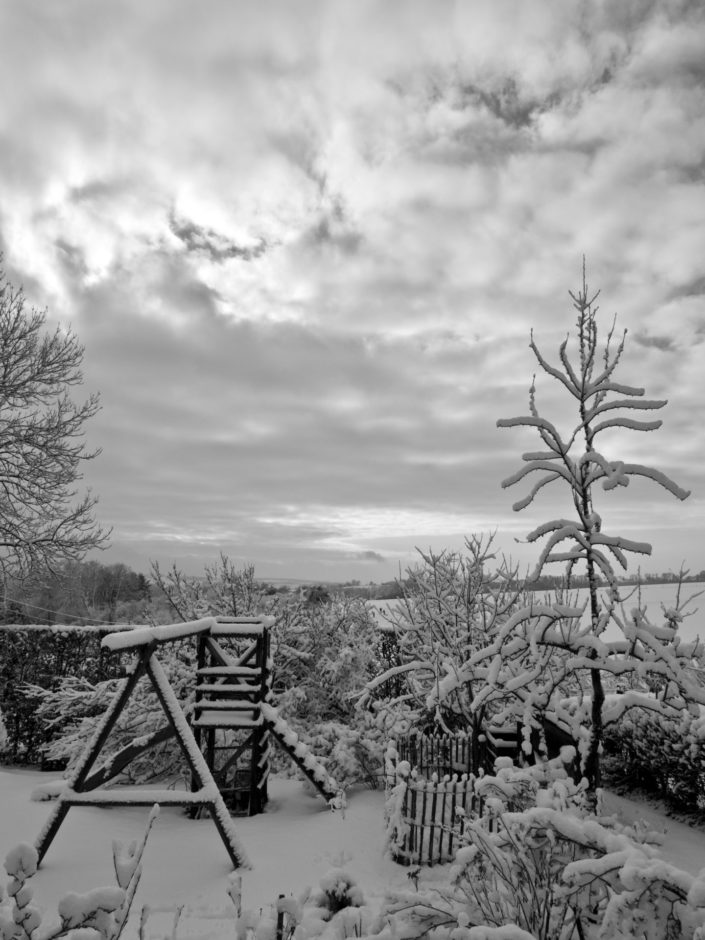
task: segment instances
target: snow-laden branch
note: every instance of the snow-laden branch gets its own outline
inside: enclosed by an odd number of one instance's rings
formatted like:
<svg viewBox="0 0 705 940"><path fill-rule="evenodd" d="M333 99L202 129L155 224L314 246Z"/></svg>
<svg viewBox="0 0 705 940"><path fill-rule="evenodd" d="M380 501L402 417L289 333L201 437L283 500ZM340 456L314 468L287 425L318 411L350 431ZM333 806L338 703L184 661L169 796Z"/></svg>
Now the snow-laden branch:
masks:
<svg viewBox="0 0 705 940"><path fill-rule="evenodd" d="M501 484L502 488L506 488L515 484L534 471L544 471L552 475L554 478L559 476L563 478L572 486L575 481L575 477L566 466L558 466L548 461L536 460L522 467L512 475L504 479Z"/></svg>
<svg viewBox="0 0 705 940"><path fill-rule="evenodd" d="M553 451L539 451L537 452L529 452L522 454L521 459L524 461L551 460L561 460L563 455Z"/></svg>
<svg viewBox="0 0 705 940"><path fill-rule="evenodd" d="M555 426L549 421L538 416L533 416L529 415L497 420L496 425L499 428L504 428L526 426L531 426L536 427L547 434L552 438L556 445L555 449L562 455L566 454L568 449L562 440L561 436Z"/></svg>
<svg viewBox="0 0 705 940"><path fill-rule="evenodd" d="M667 400L641 400L637 401L627 398L600 402L587 411L585 415L586 422L589 423L596 417L604 412L621 408L644 410L659 410L667 405Z"/></svg>
<svg viewBox="0 0 705 940"><path fill-rule="evenodd" d="M611 392L618 394L639 397L645 395L645 389L641 387L634 387L610 381L606 378L607 372L603 372L601 376L596 379L586 387L586 398L595 396L597 394ZM613 372L613 368L608 371Z"/></svg>
<svg viewBox="0 0 705 940"><path fill-rule="evenodd" d="M556 471L549 474L536 483L527 495L522 499L514 503L512 506L513 511L520 511L528 506L543 487L564 475L559 468ZM538 469L535 466L530 469ZM505 486L506 481L501 485Z"/></svg>
<svg viewBox="0 0 705 940"><path fill-rule="evenodd" d="M576 398L580 398L580 389L578 381L572 369L568 366L569 370L568 375L563 374L561 371L550 365L541 353L534 341L532 333L530 346L542 368L551 376L563 384L566 389ZM565 347L567 340L561 348L561 357L564 361L564 366L568 358L563 355Z"/></svg>
<svg viewBox="0 0 705 940"><path fill-rule="evenodd" d="M659 419L651 421L642 421L621 416L617 416L603 421L592 427L592 433L593 439L600 432L609 428L617 427L640 431L650 431L657 430L662 426L663 422Z"/></svg>

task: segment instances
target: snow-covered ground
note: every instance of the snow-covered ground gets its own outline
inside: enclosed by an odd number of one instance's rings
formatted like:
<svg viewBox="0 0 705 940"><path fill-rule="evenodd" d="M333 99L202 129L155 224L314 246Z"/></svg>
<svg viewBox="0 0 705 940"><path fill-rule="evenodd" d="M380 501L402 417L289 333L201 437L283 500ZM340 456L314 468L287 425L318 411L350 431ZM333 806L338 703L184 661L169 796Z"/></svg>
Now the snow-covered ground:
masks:
<svg viewBox="0 0 705 940"><path fill-rule="evenodd" d="M384 793L361 788L350 792L345 814L330 811L320 797L310 795L299 780L275 778L270 781L270 799L266 814L250 818L235 818L235 828L254 867L242 873L243 907L256 910L270 906L280 894L297 896L308 886L316 888L320 879L333 868L343 867L360 883L367 899L382 892L388 884L408 886L406 870L384 857L383 809ZM185 902L192 910L233 911L226 891L232 867L210 816L194 821L184 816L180 808L163 808L151 832L144 857L144 872L133 910L138 913L143 903L155 907L174 907ZM59 898L67 892L114 884L111 844L114 837L126 841L141 838L149 812L146 808L78 808L71 808L33 881L36 905L53 911ZM53 776L34 771L0 768L0 858L19 842L34 842L51 809L52 803L30 801L30 791ZM161 915L152 915L156 930Z"/></svg>
<svg viewBox="0 0 705 940"><path fill-rule="evenodd" d="M235 818L236 830L253 864L253 870L243 872L243 907L258 910L272 904L279 894L298 896L307 885L315 888L329 869L342 867L355 878L368 901L382 894L387 886L409 887L406 870L384 856L383 810L384 794L361 788L350 792L345 814L331 812L319 797L312 797L297 780L276 778L271 781L269 811L254 818ZM179 936L189 936L188 920L200 924L193 936L225 936L223 922L231 916L232 906L226 894L232 867L210 817L192 821L177 808L163 809L151 833L144 858L144 873L126 936L136 937L136 918L145 903L152 908L144 938L169 936L172 910L182 904L188 905ZM94 887L114 884L111 843L115 837L123 840L140 839L149 811L143 808L85 808L71 809L34 880L36 905L53 912L58 899L69 891L86 891ZM19 842L33 842L50 812L51 803L30 801L31 790L53 777L36 771L0 768L0 853L2 857ZM705 866L705 831L671 819L645 804L608 794L607 807L627 820L643 818L651 828L666 832L663 853L670 862L693 873ZM222 915L222 921L199 920L208 911Z"/></svg>

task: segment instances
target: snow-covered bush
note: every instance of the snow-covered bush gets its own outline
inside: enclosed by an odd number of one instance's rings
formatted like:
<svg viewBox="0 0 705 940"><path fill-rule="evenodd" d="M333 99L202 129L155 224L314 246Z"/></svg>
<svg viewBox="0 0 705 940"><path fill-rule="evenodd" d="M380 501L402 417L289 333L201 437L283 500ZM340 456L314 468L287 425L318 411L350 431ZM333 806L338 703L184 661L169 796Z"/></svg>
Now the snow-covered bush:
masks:
<svg viewBox="0 0 705 940"><path fill-rule="evenodd" d="M379 787L382 776L383 750L383 736L376 726L364 714L359 717L356 727L346 723L330 721L306 725L303 736L318 760L324 765L327 771L341 787L346 788L357 783L363 783L373 789Z"/></svg>
<svg viewBox="0 0 705 940"><path fill-rule="evenodd" d="M94 889L84 894L69 893L57 903L58 924L43 923L42 912L32 904L34 892L30 880L37 872L38 858L36 847L23 843L11 850L6 857L5 869L9 877L5 898L0 887L0 940L34 940L41 933L42 940L56 940L68 936L75 940L118 940L126 924L142 872L142 858L149 832L159 812L159 806L152 808L143 838L128 845L118 841L113 842L113 859L117 885Z"/></svg>
<svg viewBox="0 0 705 940"><path fill-rule="evenodd" d="M353 876L343 869L335 868L322 877L317 890L306 889L299 898L280 896L275 909L260 914L259 919L246 910L239 917L237 927L239 937L252 934L259 940L290 940L293 936L297 940L345 940L349 938L378 937L383 924L382 915L379 905L373 908L366 905L362 893Z"/></svg>
<svg viewBox="0 0 705 940"><path fill-rule="evenodd" d="M168 595L170 611L182 617L206 612L218 615L253 614L252 604L261 604L260 612L276 616L271 635L273 702L308 744L316 740L323 749L323 762L331 763L330 772L343 786L363 780L372 786L380 769L382 736L368 717L357 713L352 698L375 669L377 635L376 626L363 600L341 596L311 606L302 599L260 594L251 567L239 571L223 556L218 567L207 569L207 579L188 578L175 569L163 576L155 566L160 589ZM55 689L31 688L36 717L53 736L45 751L49 760L78 760L92 734L97 716L102 714L116 691L116 681L92 682L68 676ZM107 745L113 755L133 742L147 742L167 723L149 682L142 681L128 702ZM178 745L173 738L161 741L131 761L126 770L130 783L165 778L185 770ZM158 653L181 704L188 710L195 684L195 658L192 640L163 647ZM288 766L288 759L274 751L275 768Z"/></svg>
<svg viewBox="0 0 705 940"><path fill-rule="evenodd" d="M206 568L204 578L189 577L174 567L164 575L156 564L152 569L156 585L168 603L170 616L186 621L209 615L220 616L239 616L265 614L276 618L271 633L272 677L274 702L287 719L297 719L301 722L346 721L354 712L353 696L374 673L379 654L379 632L364 599L340 595L326 596L319 602L311 602L301 595L269 594L255 578L253 565L238 569L224 554L217 565Z"/></svg>
<svg viewBox="0 0 705 940"><path fill-rule="evenodd" d="M606 729L604 761L606 779L614 784L642 790L655 795L675 810L692 813L705 812L705 717L695 718L687 712L678 720L667 720L643 711L632 711L622 716L620 720Z"/></svg>
<svg viewBox="0 0 705 940"><path fill-rule="evenodd" d="M386 911L399 919L398 930L404 937L426 934L439 940L469 940L481 926L516 930L503 935L540 940L566 940L570 937L659 940L666 938L700 938L705 936L705 869L697 878L666 863L658 854L656 835L637 827L624 827L613 818L594 814L585 781L575 785L563 767L573 758L572 748L565 748L561 758L528 768L517 768L502 758L495 773L475 780L476 797L482 798L483 812L460 820L460 846L447 880L415 892L392 894Z"/></svg>
<svg viewBox="0 0 705 940"><path fill-rule="evenodd" d="M194 577L186 575L174 564L165 574L157 563L153 563L151 572L157 594L166 602L166 622L182 621L187 622L211 615L236 617L255 615L262 612L266 606L266 589L256 578L253 564L246 564L241 568L236 567L226 555L222 553L215 564L205 566L203 577Z"/></svg>
<svg viewBox="0 0 705 940"><path fill-rule="evenodd" d="M319 890L312 895L312 903L317 907L326 911L329 917L348 907L361 907L364 903L364 897L353 876L341 869L331 869L320 881Z"/></svg>
<svg viewBox="0 0 705 940"><path fill-rule="evenodd" d="M110 679L93 683L81 678L66 677L55 690L31 686L26 690L33 700L38 720L42 722L47 732L54 735L44 749L47 760L66 760L68 772L81 757L95 730L96 721L106 710L124 679ZM103 766L109 765L112 756L135 741L144 740L169 724L149 680L142 678L122 710L108 740ZM187 770L180 747L172 735L134 758L125 769L122 782L134 783L185 777ZM194 692L195 657L191 638L164 646L159 650L159 658L180 703L187 711Z"/></svg>
<svg viewBox="0 0 705 940"><path fill-rule="evenodd" d="M472 536L466 540L466 552L420 553L421 563L408 571L402 584L403 597L382 614L387 623L388 646L394 644L393 662L366 685L360 706L374 704L378 715L391 728L405 719L421 730L450 732L460 729L469 733L473 750L470 768L477 772L480 758L479 736L486 722L496 714L506 693L494 699L486 694L492 680L486 663L472 669L467 668L475 655L490 644L511 615L526 599L518 584L517 573L504 559L496 560L492 547L492 537Z"/></svg>

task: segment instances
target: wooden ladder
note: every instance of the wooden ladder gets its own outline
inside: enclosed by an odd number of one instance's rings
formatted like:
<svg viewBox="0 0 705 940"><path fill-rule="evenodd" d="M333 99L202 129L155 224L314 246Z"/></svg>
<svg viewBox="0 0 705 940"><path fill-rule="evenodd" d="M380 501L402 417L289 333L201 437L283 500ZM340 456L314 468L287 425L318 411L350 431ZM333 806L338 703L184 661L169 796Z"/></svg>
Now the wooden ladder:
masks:
<svg viewBox="0 0 705 940"><path fill-rule="evenodd" d="M198 743L226 801L232 810L254 815L262 811L267 801L270 748L268 731L260 707L268 699L271 683L270 642L269 629L273 619L267 617L216 618L216 626L207 634L199 636L195 693L191 725ZM246 646L234 656L220 644L224 641ZM246 771L238 771L238 763L249 748L250 752L249 766ZM218 732L231 732L228 742L220 745ZM219 754L229 752L227 759L218 767Z"/></svg>

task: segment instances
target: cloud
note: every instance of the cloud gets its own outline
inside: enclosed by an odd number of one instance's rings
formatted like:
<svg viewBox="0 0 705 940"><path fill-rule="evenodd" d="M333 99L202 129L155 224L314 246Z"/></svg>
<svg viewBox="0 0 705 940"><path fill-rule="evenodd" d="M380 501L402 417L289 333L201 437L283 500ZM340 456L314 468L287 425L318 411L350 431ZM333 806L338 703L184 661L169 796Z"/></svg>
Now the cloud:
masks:
<svg viewBox="0 0 705 940"><path fill-rule="evenodd" d="M670 336L657 336L638 332L634 334L634 341L643 347L652 347L667 352L674 352L676 348L674 338Z"/></svg>
<svg viewBox="0 0 705 940"><path fill-rule="evenodd" d="M390 565L412 553L416 539L447 539L462 546L462 531L502 524L513 538L532 527L510 513L513 496L499 489L531 437L497 432L495 419L525 411L534 360L528 347L530 327L551 357L575 319L567 290L576 286L584 253L590 281L603 288L601 322L629 329L622 378L672 401L657 446L653 437L615 439L614 446L643 456L656 446L667 469L681 470L697 492L705 459L696 429L702 399L702 261L705 251L703 72L705 17L701 4L670 0L636 4L487 0L468 6L443 0L390 5L386 0L247 4L210 0L197 8L184 2L121 3L108 11L74 0L57 12L51 5L4 4L0 17L6 48L0 80L15 91L0 106L0 227L8 271L53 318L72 322L86 345L86 387L102 389L103 409L88 433L105 451L86 471L121 549L144 554L177 552L195 563L221 546L275 568L367 564L370 551ZM570 415L547 376L538 377L540 405L567 422Z"/></svg>

